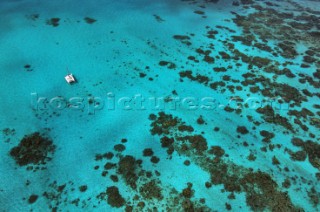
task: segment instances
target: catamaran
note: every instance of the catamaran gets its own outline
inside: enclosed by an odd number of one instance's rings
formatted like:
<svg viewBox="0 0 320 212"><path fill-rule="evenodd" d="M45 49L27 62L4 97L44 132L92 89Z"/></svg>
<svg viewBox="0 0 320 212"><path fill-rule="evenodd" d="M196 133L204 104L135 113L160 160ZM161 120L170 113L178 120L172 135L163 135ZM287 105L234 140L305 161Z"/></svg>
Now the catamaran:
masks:
<svg viewBox="0 0 320 212"><path fill-rule="evenodd" d="M66 80L68 84L72 84L76 82L76 80L72 73L69 73L68 67L67 69L68 73L65 77L65 81Z"/></svg>

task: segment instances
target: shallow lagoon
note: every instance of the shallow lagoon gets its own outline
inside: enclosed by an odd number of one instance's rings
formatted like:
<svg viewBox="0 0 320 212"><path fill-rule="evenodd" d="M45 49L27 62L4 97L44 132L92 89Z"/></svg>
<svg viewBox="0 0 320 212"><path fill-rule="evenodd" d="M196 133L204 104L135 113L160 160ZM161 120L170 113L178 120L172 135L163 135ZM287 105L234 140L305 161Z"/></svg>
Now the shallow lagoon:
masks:
<svg viewBox="0 0 320 212"><path fill-rule="evenodd" d="M173 0L101 1L97 2L77 1L38 1L34 0L12 1L1 0L0 44L1 118L0 211L147 211L151 210L168 211L293 211L301 209L308 211L319 211L320 150L319 141L320 116L319 89L320 68L319 1L223 1L183 1ZM77 83L72 85L66 84L67 67L76 77Z"/></svg>

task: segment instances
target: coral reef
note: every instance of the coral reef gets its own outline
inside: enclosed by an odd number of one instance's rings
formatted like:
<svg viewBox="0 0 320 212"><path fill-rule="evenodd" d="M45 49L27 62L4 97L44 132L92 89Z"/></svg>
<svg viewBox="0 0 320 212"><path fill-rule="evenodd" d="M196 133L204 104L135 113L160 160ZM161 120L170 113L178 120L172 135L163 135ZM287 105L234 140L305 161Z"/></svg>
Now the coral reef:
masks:
<svg viewBox="0 0 320 212"><path fill-rule="evenodd" d="M52 156L54 152L56 147L50 139L46 137L41 135L38 131L29 135L26 135L20 142L18 146L14 147L10 150L10 155L14 158L16 162L19 166L34 165L42 165L46 164L46 162L51 160L51 156Z"/></svg>

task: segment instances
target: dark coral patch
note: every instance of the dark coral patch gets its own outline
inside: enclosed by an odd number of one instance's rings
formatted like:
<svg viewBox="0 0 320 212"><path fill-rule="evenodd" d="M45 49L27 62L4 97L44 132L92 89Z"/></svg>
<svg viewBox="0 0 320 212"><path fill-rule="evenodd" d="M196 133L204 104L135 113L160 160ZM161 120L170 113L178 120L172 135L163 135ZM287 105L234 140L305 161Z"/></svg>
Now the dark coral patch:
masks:
<svg viewBox="0 0 320 212"><path fill-rule="evenodd" d="M187 132L193 132L194 130L192 126L190 126L182 124L183 125L179 125L178 128L179 131L182 132L186 131Z"/></svg>
<svg viewBox="0 0 320 212"><path fill-rule="evenodd" d="M89 17L85 17L84 19L86 23L91 24L95 23L97 20L94 19Z"/></svg>
<svg viewBox="0 0 320 212"><path fill-rule="evenodd" d="M35 203L37 201L38 197L38 195L33 195L35 194L31 195L28 199L28 203L31 204Z"/></svg>
<svg viewBox="0 0 320 212"><path fill-rule="evenodd" d="M156 156L152 156L150 160L151 162L156 164L157 163L161 160L157 157Z"/></svg>
<svg viewBox="0 0 320 212"><path fill-rule="evenodd" d="M203 15L205 14L203 11L197 10L193 12L196 14Z"/></svg>
<svg viewBox="0 0 320 212"><path fill-rule="evenodd" d="M237 128L237 132L241 134L248 134L249 133L248 129L244 126L238 126Z"/></svg>
<svg viewBox="0 0 320 212"><path fill-rule="evenodd" d="M171 131L171 128L176 126L178 123L178 119L173 117L172 115L168 115L163 112L159 112L159 118L151 124L152 126L152 127L151 131L152 135L158 134L159 135L163 134L167 134L170 129Z"/></svg>
<svg viewBox="0 0 320 212"><path fill-rule="evenodd" d="M121 195L118 188L115 186L110 186L112 187L108 187L106 192L108 196L107 203L113 207L119 208L125 205L125 200Z"/></svg>
<svg viewBox="0 0 320 212"><path fill-rule="evenodd" d="M182 190L182 195L186 198L192 198L192 197L194 194L194 190L192 188L192 184L190 183L188 183L188 187Z"/></svg>
<svg viewBox="0 0 320 212"><path fill-rule="evenodd" d="M112 159L114 155L112 152L108 152L103 154L98 154L95 156L95 160L97 161L101 160L105 158L108 159Z"/></svg>
<svg viewBox="0 0 320 212"><path fill-rule="evenodd" d="M197 123L201 125L205 123L205 122L202 116L201 116L197 119Z"/></svg>
<svg viewBox="0 0 320 212"><path fill-rule="evenodd" d="M59 25L60 18L53 18L49 19L46 21L47 25L50 25L54 27L60 26Z"/></svg>
<svg viewBox="0 0 320 212"><path fill-rule="evenodd" d="M162 191L161 187L159 187L158 183L154 180L151 181L144 184L140 187L140 192L142 196L146 199L153 199L162 200L163 198Z"/></svg>
<svg viewBox="0 0 320 212"><path fill-rule="evenodd" d="M46 164L47 161L51 160L51 156L54 152L56 147L55 146L49 138L42 136L40 133L36 132L35 133L25 136L20 142L18 146L12 148L10 152L10 155L14 158L16 162L19 166L32 165L32 164L37 165Z"/></svg>
<svg viewBox="0 0 320 212"><path fill-rule="evenodd" d="M219 146L212 146L210 150L208 150L209 155L210 154L213 154L217 157L221 157L225 154L225 150L223 149Z"/></svg>
<svg viewBox="0 0 320 212"><path fill-rule="evenodd" d="M167 146L171 147L180 154L185 155L195 160L194 163L210 173L212 181L205 184L208 189L212 184L214 185L223 184L225 190L229 192L246 192L246 203L253 211L274 210L281 210L285 211L290 210L295 211L299 211L299 208L295 207L286 193L279 190L277 183L273 180L269 174L259 171L255 172L251 169L246 168L227 161L222 157L218 157L224 155L224 150L219 147L214 147L208 151L204 152L207 148L206 140L200 135L195 135L191 133L184 133L182 136L178 131L174 130L184 121L180 119L167 114L163 114L162 117L169 117L178 121L176 124L169 127L165 134L167 135L160 140L166 141ZM187 201L190 196L190 189L185 189L185 195L180 195L186 199L182 205L185 208L191 208L194 206L189 202ZM152 127L154 123L158 123L162 116L158 116L153 122ZM239 130L239 132L246 132L248 133L246 128L244 128ZM273 163L278 165L278 161L274 157ZM209 154L213 154L217 157L212 158ZM269 201L271 199L274 201Z"/></svg>
<svg viewBox="0 0 320 212"><path fill-rule="evenodd" d="M119 152L121 152L125 150L127 148L122 144L118 144L114 146L114 149Z"/></svg>
<svg viewBox="0 0 320 212"><path fill-rule="evenodd" d="M170 138L166 136L164 137L162 137L161 140L162 147L166 147L164 148L171 146L173 144L174 140L173 138Z"/></svg>
<svg viewBox="0 0 320 212"><path fill-rule="evenodd" d="M185 77L188 78L193 81L196 81L203 84L207 85L210 80L207 76L202 75L198 74L194 76L192 73L192 71L188 70L187 71L183 71L179 72L180 77L183 78Z"/></svg>
<svg viewBox="0 0 320 212"><path fill-rule="evenodd" d="M143 150L143 156L148 157L148 156L152 156L154 153L152 149L151 148L147 148Z"/></svg>
<svg viewBox="0 0 320 212"><path fill-rule="evenodd" d="M263 142L265 142L269 143L271 140L275 135L274 133L266 131L267 130L262 130L261 132L260 130L260 135L264 137L263 140Z"/></svg>
<svg viewBox="0 0 320 212"><path fill-rule="evenodd" d="M175 69L176 68L176 64L172 62L166 61L160 61L159 64L161 66L165 66L170 69Z"/></svg>
<svg viewBox="0 0 320 212"><path fill-rule="evenodd" d="M193 136L188 136L178 137L177 139L181 141L187 141L192 145L190 146L198 152L198 153L202 153L204 151L208 149L207 142L205 138L201 135L191 135Z"/></svg>
<svg viewBox="0 0 320 212"><path fill-rule="evenodd" d="M122 157L119 162L118 165L118 173L121 174L128 185L133 188L136 188L136 182L138 179L138 177L135 171L136 169L139 165L139 161L134 158L133 156L127 155L123 157Z"/></svg>
<svg viewBox="0 0 320 212"><path fill-rule="evenodd" d="M174 35L173 38L177 40L180 40L180 42L187 45L188 46L190 46L191 45L190 38L189 36L183 35Z"/></svg>
<svg viewBox="0 0 320 212"><path fill-rule="evenodd" d="M87 185L83 185L79 187L80 192L84 192L88 189Z"/></svg>
<svg viewBox="0 0 320 212"><path fill-rule="evenodd" d="M310 140L308 140L304 142L302 139L298 138L293 138L291 141L293 145L297 146L302 148L308 156L308 157L310 164L319 170L320 170L320 144L317 143ZM296 152L292 155L290 155L295 157L299 156L300 160L305 159L305 155L301 152L300 153L299 151L298 156Z"/></svg>

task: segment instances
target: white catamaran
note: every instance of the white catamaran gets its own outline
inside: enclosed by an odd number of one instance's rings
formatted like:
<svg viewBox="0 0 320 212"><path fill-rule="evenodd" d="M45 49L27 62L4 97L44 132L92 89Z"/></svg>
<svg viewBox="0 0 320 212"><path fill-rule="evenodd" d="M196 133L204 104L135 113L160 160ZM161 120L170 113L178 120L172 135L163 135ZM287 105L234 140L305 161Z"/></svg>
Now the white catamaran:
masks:
<svg viewBox="0 0 320 212"><path fill-rule="evenodd" d="M72 84L76 82L76 80L72 73L69 72L68 67L67 70L68 73L65 77L65 81L66 79L67 83Z"/></svg>

